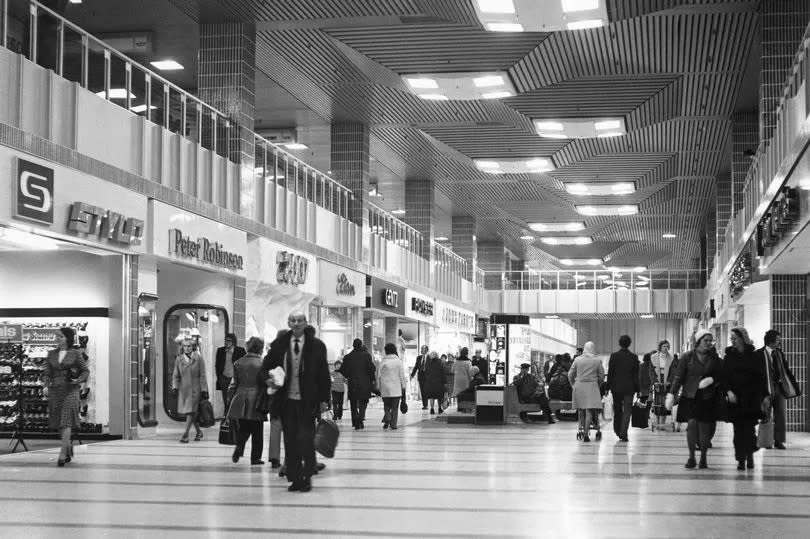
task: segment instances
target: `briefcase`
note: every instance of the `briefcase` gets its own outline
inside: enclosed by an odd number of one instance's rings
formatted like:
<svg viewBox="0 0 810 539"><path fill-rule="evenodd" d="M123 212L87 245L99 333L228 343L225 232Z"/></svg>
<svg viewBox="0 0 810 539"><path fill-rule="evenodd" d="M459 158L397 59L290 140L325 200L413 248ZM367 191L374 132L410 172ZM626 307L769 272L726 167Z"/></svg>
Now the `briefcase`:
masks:
<svg viewBox="0 0 810 539"><path fill-rule="evenodd" d="M236 422L228 419L223 419L220 425L219 432L219 444L226 445L236 445L236 429L232 427L234 427Z"/></svg>
<svg viewBox="0 0 810 539"><path fill-rule="evenodd" d="M316 429L315 436L315 447L316 451L325 457L330 458L334 457L336 447L338 442L339 434L339 429L335 421L328 419L319 419Z"/></svg>

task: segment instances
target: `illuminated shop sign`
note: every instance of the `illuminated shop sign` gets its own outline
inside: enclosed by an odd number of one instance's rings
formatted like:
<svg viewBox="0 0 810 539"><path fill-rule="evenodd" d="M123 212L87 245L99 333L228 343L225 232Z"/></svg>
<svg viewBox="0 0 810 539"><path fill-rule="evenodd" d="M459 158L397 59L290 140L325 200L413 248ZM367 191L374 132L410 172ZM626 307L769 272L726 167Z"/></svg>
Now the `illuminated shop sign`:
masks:
<svg viewBox="0 0 810 539"><path fill-rule="evenodd" d="M15 193L15 206L17 218L48 224L54 224L54 170L22 159L17 159L17 179Z"/></svg>
<svg viewBox="0 0 810 539"><path fill-rule="evenodd" d="M232 270L242 270L244 266L244 261L242 256L225 250L223 245L217 242L212 242L207 238L192 239L189 235L184 237L182 231L178 229L171 229L169 233L169 241L168 246L169 254L183 258L193 259L199 262Z"/></svg>
<svg viewBox="0 0 810 539"><path fill-rule="evenodd" d="M94 236L129 246L141 245L144 231L144 222L139 219L124 216L116 212L82 202L76 202L71 206L67 228L71 231Z"/></svg>
<svg viewBox="0 0 810 539"><path fill-rule="evenodd" d="M389 282L370 276L367 281L368 291L366 299L366 306L402 316L406 315L406 289Z"/></svg>
<svg viewBox="0 0 810 539"><path fill-rule="evenodd" d="M438 314L436 323L440 328L454 329L471 334L475 334L476 322L475 312L470 311L466 311L446 303L437 301Z"/></svg>
<svg viewBox="0 0 810 539"><path fill-rule="evenodd" d="M340 273L337 278L336 294L340 296L352 296L352 297L356 295L356 287L349 280L346 273Z"/></svg>
<svg viewBox="0 0 810 539"><path fill-rule="evenodd" d="M413 297L411 300L411 309L412 311L425 316L433 316L434 312L434 307L433 303L419 298Z"/></svg>
<svg viewBox="0 0 810 539"><path fill-rule="evenodd" d="M306 257L287 251L279 251L276 256L277 270L277 282L280 284L289 284L294 286L305 283L308 275L309 261Z"/></svg>
<svg viewBox="0 0 810 539"><path fill-rule="evenodd" d="M395 290L389 289L382 289L382 299L384 304L389 307L395 308L399 308L399 292Z"/></svg>

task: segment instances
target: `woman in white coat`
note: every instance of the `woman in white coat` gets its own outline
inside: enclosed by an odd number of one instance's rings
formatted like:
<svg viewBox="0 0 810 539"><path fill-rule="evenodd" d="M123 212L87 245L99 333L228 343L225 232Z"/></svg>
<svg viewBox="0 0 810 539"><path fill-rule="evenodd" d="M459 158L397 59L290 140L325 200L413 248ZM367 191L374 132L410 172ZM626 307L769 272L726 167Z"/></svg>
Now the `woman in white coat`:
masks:
<svg viewBox="0 0 810 539"><path fill-rule="evenodd" d="M384 406L383 428L396 430L399 408L399 403L405 392L407 385L407 380L403 363L397 354L397 346L391 342L385 345L385 355L377 369L377 386L380 391Z"/></svg>
<svg viewBox="0 0 810 539"><path fill-rule="evenodd" d="M586 442L590 441L589 434L590 426L593 422L597 425L596 440L601 440L601 431L598 426L598 415L602 408L600 387L604 383L605 375L604 367L601 360L595 356L596 349L593 342L587 342L584 347L584 353L575 359L568 373L568 377L573 389L572 394L572 407L578 410L579 424L579 430L577 434L577 439L581 439Z"/></svg>

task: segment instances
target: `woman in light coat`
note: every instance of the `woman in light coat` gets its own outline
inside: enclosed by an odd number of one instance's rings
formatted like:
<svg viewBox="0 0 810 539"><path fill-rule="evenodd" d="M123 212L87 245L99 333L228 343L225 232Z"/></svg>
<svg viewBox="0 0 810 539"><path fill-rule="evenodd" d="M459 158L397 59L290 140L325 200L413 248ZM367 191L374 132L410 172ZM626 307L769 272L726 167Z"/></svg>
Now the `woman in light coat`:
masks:
<svg viewBox="0 0 810 539"><path fill-rule="evenodd" d="M263 361L264 341L258 337L252 337L246 344L247 354L233 363L234 374L229 387L229 396L230 406L226 417L230 420L237 420L239 425L237 442L232 457L232 462L237 463L243 454L247 439L251 437L251 465L260 465L265 463L261 459L263 448L263 423L266 419L266 414L257 409L257 405L266 394L267 387L260 373Z"/></svg>
<svg viewBox="0 0 810 539"><path fill-rule="evenodd" d="M605 373L602 361L595 356L596 349L593 342L587 342L584 347L584 352L574 360L568 372L568 377L572 387L572 407L578 410L579 426L577 438L586 442L590 442L589 433L591 423L597 425L596 440L601 440L601 432L598 421L598 415L602 408L601 394L600 387L604 383Z"/></svg>
<svg viewBox="0 0 810 539"><path fill-rule="evenodd" d="M465 347L460 350L460 354L456 360L454 366L454 377L453 381L454 385L452 396L455 397L462 391L466 390L469 386L473 376L471 372L472 364L468 356L468 349Z"/></svg>
<svg viewBox="0 0 810 539"><path fill-rule="evenodd" d="M182 353L176 357L172 378L172 392L177 396L177 404L176 413L185 415L186 420L184 433L180 440L181 443L188 443L189 432L192 424L196 431L195 441L200 441L204 437L197 420L200 399L209 399L205 363L199 353L193 351L194 343L192 339L185 339L182 345Z"/></svg>
<svg viewBox="0 0 810 539"><path fill-rule="evenodd" d="M388 342L385 346L385 354L377 370L377 386L380 391L384 406L384 412L383 425L384 429L396 430L400 399L405 393L407 385L407 379L403 363L397 354L397 345Z"/></svg>

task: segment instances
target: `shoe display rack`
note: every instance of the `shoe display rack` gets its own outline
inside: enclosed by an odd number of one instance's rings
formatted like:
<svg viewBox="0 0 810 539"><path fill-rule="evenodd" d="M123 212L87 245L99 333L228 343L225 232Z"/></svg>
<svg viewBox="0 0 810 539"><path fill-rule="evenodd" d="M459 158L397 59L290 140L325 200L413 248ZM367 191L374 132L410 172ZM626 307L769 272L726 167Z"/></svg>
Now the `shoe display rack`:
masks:
<svg viewBox="0 0 810 539"><path fill-rule="evenodd" d="M24 427L23 422L24 413L23 408L24 396L23 385L22 366L25 359L22 346L15 343L0 343L0 431L11 431L14 445L12 452L16 452L17 446L22 445L24 449L28 450L22 435Z"/></svg>

